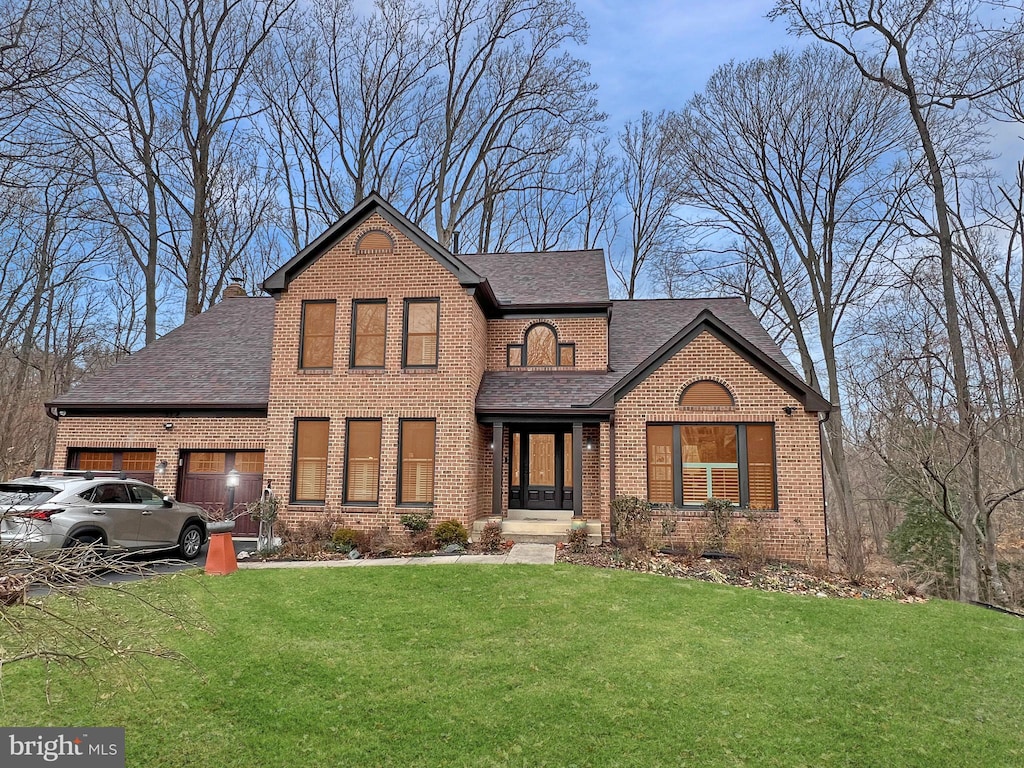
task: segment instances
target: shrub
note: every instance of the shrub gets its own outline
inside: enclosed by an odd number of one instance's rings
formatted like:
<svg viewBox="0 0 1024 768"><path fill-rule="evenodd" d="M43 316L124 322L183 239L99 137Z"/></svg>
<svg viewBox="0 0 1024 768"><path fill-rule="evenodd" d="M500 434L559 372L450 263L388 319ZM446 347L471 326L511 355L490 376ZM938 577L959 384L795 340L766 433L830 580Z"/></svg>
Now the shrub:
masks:
<svg viewBox="0 0 1024 768"><path fill-rule="evenodd" d="M748 574L764 565L767 559L765 548L765 518L757 512L748 510L742 513L746 524L732 530L727 543L730 550L737 555L741 573Z"/></svg>
<svg viewBox="0 0 1024 768"><path fill-rule="evenodd" d="M349 552L355 549L359 549L358 543L360 538L360 533L352 529L343 527L335 530L332 536L332 544L335 550L342 552Z"/></svg>
<svg viewBox="0 0 1024 768"><path fill-rule="evenodd" d="M504 544L502 537L502 532L501 523L492 521L485 524L481 532L478 543L482 551L486 553L498 553L502 551Z"/></svg>
<svg viewBox="0 0 1024 768"><path fill-rule="evenodd" d="M590 551L590 547L587 530L584 528L578 528L570 531L568 538L567 547L570 552L576 554L585 554Z"/></svg>
<svg viewBox="0 0 1024 768"><path fill-rule="evenodd" d="M656 537L652 525L652 507L648 501L632 496L618 496L613 501L611 507L613 528L617 542L627 550L636 550L647 555L654 550Z"/></svg>
<svg viewBox="0 0 1024 768"><path fill-rule="evenodd" d="M411 533L419 533L427 530L430 521L434 514L430 511L423 513L409 513L400 515L400 523Z"/></svg>
<svg viewBox="0 0 1024 768"><path fill-rule="evenodd" d="M394 552L401 551L407 549L407 542L403 539L393 533L385 526L382 526L369 535L367 545L369 552L381 556L387 556Z"/></svg>
<svg viewBox="0 0 1024 768"><path fill-rule="evenodd" d="M733 505L731 500L711 497L702 506L708 513L706 538L705 545L708 550L717 551L723 551L728 540L731 517L731 509Z"/></svg>
<svg viewBox="0 0 1024 768"><path fill-rule="evenodd" d="M890 535L891 552L897 563L906 567L921 589L939 597L952 598L956 597L959 553L958 548L958 534L952 524L942 515L925 502L913 499L905 504L906 516Z"/></svg>
<svg viewBox="0 0 1024 768"><path fill-rule="evenodd" d="M464 547L468 541L468 533L464 525L460 522L456 520L445 520L438 524L434 531L434 540L439 549L452 544L458 544Z"/></svg>
<svg viewBox="0 0 1024 768"><path fill-rule="evenodd" d="M282 540L281 554L287 557L308 558L322 554L326 548L333 545L333 532L338 525L338 521L332 514L317 518L310 522L295 524L295 526L283 526L278 529Z"/></svg>

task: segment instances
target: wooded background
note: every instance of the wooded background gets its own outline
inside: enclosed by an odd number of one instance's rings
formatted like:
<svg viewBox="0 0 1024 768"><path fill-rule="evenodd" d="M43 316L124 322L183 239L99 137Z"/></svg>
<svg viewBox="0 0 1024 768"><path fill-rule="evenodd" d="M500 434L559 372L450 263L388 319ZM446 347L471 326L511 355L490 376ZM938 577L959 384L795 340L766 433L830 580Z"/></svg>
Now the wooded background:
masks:
<svg viewBox="0 0 1024 768"><path fill-rule="evenodd" d="M723 63L701 90L669 112L645 113L613 134L598 106L587 62L574 53L586 39L587 23L569 0L379 0L371 8L341 0L0 0L0 479L52 463L53 426L41 403L209 307L234 275L255 293L262 278L374 189L444 244L464 252L604 248L618 296L741 295L835 409L823 426L831 544L838 563L859 579L876 554L894 557L935 594L1020 604L1024 596L1020 573L1024 421L1024 160L990 153L992 132L1019 136L1024 124L1024 6L996 0L778 0L772 14L794 34L793 47L766 59Z"/></svg>

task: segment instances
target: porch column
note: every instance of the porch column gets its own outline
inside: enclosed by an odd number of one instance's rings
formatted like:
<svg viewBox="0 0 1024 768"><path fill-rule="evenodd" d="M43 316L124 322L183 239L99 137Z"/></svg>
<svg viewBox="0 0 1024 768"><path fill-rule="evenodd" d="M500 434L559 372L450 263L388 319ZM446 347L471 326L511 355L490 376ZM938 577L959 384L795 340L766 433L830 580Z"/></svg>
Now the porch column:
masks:
<svg viewBox="0 0 1024 768"><path fill-rule="evenodd" d="M583 512L583 424L579 422L573 422L572 441L573 452L572 461L573 501L573 516L581 519Z"/></svg>
<svg viewBox="0 0 1024 768"><path fill-rule="evenodd" d="M500 421L493 424L493 437L492 441L493 447L492 488L492 515L502 516L502 486L503 464L503 425Z"/></svg>

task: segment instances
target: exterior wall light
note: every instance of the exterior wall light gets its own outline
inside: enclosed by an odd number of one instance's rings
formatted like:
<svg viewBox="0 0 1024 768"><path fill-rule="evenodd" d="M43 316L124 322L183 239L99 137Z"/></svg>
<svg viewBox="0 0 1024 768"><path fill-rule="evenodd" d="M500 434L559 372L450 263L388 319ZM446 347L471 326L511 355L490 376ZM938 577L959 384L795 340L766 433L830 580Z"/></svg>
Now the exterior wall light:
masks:
<svg viewBox="0 0 1024 768"><path fill-rule="evenodd" d="M168 461L162 460L156 464L155 470L158 475L165 475L168 465Z"/></svg>
<svg viewBox="0 0 1024 768"><path fill-rule="evenodd" d="M173 429L174 427L174 423L172 422L166 422L162 425L164 429L169 431Z"/></svg>
<svg viewBox="0 0 1024 768"><path fill-rule="evenodd" d="M796 409L792 406L783 406L783 410L786 416L793 416Z"/></svg>

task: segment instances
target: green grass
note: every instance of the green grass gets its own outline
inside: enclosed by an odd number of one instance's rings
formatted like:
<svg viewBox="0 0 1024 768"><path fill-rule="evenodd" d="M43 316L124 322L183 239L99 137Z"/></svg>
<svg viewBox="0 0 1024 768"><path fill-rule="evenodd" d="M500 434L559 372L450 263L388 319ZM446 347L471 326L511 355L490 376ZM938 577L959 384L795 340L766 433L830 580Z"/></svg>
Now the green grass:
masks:
<svg viewBox="0 0 1024 768"><path fill-rule="evenodd" d="M72 673L58 673L46 705L41 668L29 665L5 669L0 720L4 725L126 726L129 766L600 766L1024 766L1024 620L943 601L914 605L795 597L617 571L569 567L428 566L422 567L246 571L224 578L177 577L150 582L137 589L189 591L214 631L171 636L169 641L199 668L157 660L149 666L150 688L112 692Z"/></svg>

